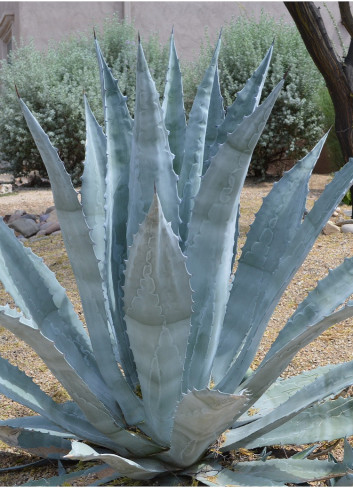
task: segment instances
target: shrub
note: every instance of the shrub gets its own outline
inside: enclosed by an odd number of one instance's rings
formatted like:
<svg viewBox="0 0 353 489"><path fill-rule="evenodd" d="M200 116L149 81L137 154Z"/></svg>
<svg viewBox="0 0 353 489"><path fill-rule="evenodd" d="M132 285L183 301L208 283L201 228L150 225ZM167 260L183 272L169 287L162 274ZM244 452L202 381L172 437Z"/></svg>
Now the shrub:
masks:
<svg viewBox="0 0 353 489"><path fill-rule="evenodd" d="M59 43L50 43L46 53L39 52L32 42L15 47L9 58L9 62L3 61L0 73L1 94L0 101L0 151L3 159L9 161L16 176L25 175L32 170L39 170L41 174L46 174L45 169L18 107L14 86L16 85L21 96L27 100L29 106L57 148L67 170L71 174L74 184L79 184L84 156L85 133L84 114L82 99L84 90L90 100L92 108L99 122L103 123L103 116L96 55L92 46L92 35L81 34L77 36L72 36ZM120 20L116 15L105 21L101 32L102 48L115 75L119 78L123 93L128 96L128 105L131 110L134 105L134 93L136 61L136 41L137 35L134 26ZM158 37L154 34L146 43L146 56L159 88L164 84L168 56L167 47L163 48L158 41Z"/></svg>
<svg viewBox="0 0 353 489"><path fill-rule="evenodd" d="M263 13L258 21L241 16L231 21L222 29L222 46L219 59L220 75L223 96L226 104L230 105L238 92L247 80L248 74L254 70L271 43L274 39L275 47L273 61L264 87L263 96L268 95L274 82L288 72L285 85L256 148L250 168L250 173L258 177L264 177L271 166L277 174L282 174L286 161L298 159L305 154L323 131L323 117L318 109L315 96L324 85L322 78L310 57L295 26L288 25L283 20L278 21ZM200 57L200 61L190 64L186 71L185 89L187 102L193 98L192 94L199 75L205 67L212 48L206 32L206 38Z"/></svg>

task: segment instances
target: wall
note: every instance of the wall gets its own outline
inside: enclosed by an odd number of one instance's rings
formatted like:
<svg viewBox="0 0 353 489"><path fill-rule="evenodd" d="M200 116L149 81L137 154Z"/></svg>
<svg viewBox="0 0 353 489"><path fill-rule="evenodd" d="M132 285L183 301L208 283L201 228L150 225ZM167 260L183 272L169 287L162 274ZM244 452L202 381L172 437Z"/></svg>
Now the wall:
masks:
<svg viewBox="0 0 353 489"><path fill-rule="evenodd" d="M49 39L58 41L69 34L84 31L92 31L93 26L99 25L116 11L121 18L134 19L134 24L141 34L142 39L157 31L162 42L168 41L173 24L179 57L190 60L196 57L207 26L211 40L215 41L222 27L234 17L242 15L259 17L261 9L277 18L283 17L285 21L293 23L282 1L276 2L205 1L155 2L151 1L109 2L105 1L79 2L53 2L49 1L37 2L28 1L16 2L0 2L0 40L2 39L1 32L1 20L9 20L8 14L14 14L14 23L12 27L12 33L18 41L21 37L26 41L33 37L37 47L45 50ZM330 34L335 39L335 43L339 48L339 44L335 29L323 2L315 2L321 6L321 11ZM328 9L338 18L338 2L328 2ZM2 47L0 41L0 58L6 56L6 43ZM347 38L343 28L343 35Z"/></svg>

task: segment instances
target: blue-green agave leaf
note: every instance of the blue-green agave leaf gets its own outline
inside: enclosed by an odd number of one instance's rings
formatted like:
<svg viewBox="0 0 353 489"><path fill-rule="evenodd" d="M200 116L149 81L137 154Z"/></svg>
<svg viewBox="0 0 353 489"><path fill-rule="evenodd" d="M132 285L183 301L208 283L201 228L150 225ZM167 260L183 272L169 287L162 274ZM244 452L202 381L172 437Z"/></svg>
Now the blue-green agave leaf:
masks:
<svg viewBox="0 0 353 489"><path fill-rule="evenodd" d="M170 48L169 61L162 107L166 128L169 132L168 139L171 152L174 154L173 167L176 174L180 174L184 153L185 136L186 128L186 122L183 97L183 90L181 72L174 41L174 33L172 32L170 40Z"/></svg>
<svg viewBox="0 0 353 489"><path fill-rule="evenodd" d="M236 473L229 469L224 468L215 461L211 461L210 464L202 463L197 466L191 468L190 475L207 486L214 487L243 486L250 487L274 486L279 487L284 486L284 484L281 485L278 481L274 481L263 477L261 475L255 476L251 474Z"/></svg>
<svg viewBox="0 0 353 489"><path fill-rule="evenodd" d="M313 382L305 386L278 407L265 416L249 424L234 429L225 434L225 441L221 448L222 451L231 449L240 446L244 446L250 443L254 440L266 434L285 423L312 405L329 396L336 394L351 384L353 376L353 361L342 364L333 366L330 370L319 377ZM318 440L309 440L313 442Z"/></svg>
<svg viewBox="0 0 353 489"><path fill-rule="evenodd" d="M308 295L307 299L302 303L279 335L261 364L254 373L242 386L253 393L250 397L252 403L260 397L289 364L299 350L308 344L328 328L348 318L353 316L353 303L349 302L346 306L337 311L329 314L349 296L353 293L353 259L346 259L343 264L329 274L326 278L319 282L318 287Z"/></svg>
<svg viewBox="0 0 353 489"><path fill-rule="evenodd" d="M212 145L216 142L219 128L224 121L225 117L225 112L223 104L223 98L221 94L219 80L219 72L217 65L211 94L208 116L206 133L205 140L203 160L203 174L205 173L210 163L211 151Z"/></svg>
<svg viewBox="0 0 353 489"><path fill-rule="evenodd" d="M134 424L141 421L141 404L127 383L116 362L110 331L98 262L95 256L86 221L76 192L73 187L69 176L55 149L51 144L48 137L28 109L24 102L20 100L22 110L30 130L47 169L52 187L55 204L63 233L64 240L70 261L76 278L88 329L90 334L93 349L101 374L121 408L128 423Z"/></svg>
<svg viewBox="0 0 353 489"><path fill-rule="evenodd" d="M244 376L252 361L262 337L263 333L277 303L288 283L305 258L307 253L291 253L292 242L299 243L298 239L308 191L308 182L313 168L319 156L326 137L326 135L305 158L301 160L274 185L272 190L266 198L251 227L239 261L230 295L213 371L213 375L217 383L217 388L225 392L233 392ZM300 246L312 238L310 234L300 241ZM288 227L288 213L291 213L291 225ZM258 284L254 293L253 283ZM237 354L237 359L233 361Z"/></svg>
<svg viewBox="0 0 353 489"><path fill-rule="evenodd" d="M179 199L177 193L177 176L173 169L173 156L169 150L168 136L164 121L163 112L159 102L159 97L153 80L150 74L140 41L138 45L137 64L136 93L135 116L132 145L132 150L130 168L128 217L127 228L127 245L132 245L133 236L138 230L138 226L143 222L153 200L154 187L156 187L167 221L171 223L174 233L178 235L179 221Z"/></svg>
<svg viewBox="0 0 353 489"><path fill-rule="evenodd" d="M152 430L154 439L167 445L170 441L175 407L181 396L181 382L190 324L192 301L192 294L189 282L190 278L185 265L185 259L180 250L177 238L164 217L157 194L155 194L150 210L134 239L126 266L124 293L127 329L139 376L148 429Z"/></svg>
<svg viewBox="0 0 353 489"><path fill-rule="evenodd" d="M225 482L228 481L227 485L253 486L257 480L266 482L264 485L274 485L270 481L276 485L288 483L297 484L319 480L326 480L332 477L342 476L351 471L344 463L336 463L323 460L298 460L290 458L288 459L273 459L264 461L257 461L241 462L234 464L232 470L224 469L216 462L210 461L205 464L195 467L196 470L200 471L204 479L209 474L212 482L213 476L217 482L218 477ZM198 473L193 476L198 479ZM255 482L251 483L253 477ZM218 470L221 473L217 474Z"/></svg>
<svg viewBox="0 0 353 489"><path fill-rule="evenodd" d="M131 153L131 147L133 123L126 104L126 98L122 95L117 81L113 76L102 55L98 42L95 41L96 49L103 85L102 89L103 93L105 110L105 123L107 139L107 149L106 162L107 168L105 184L105 255L104 268L105 288L109 304L109 310L117 339L120 363L130 384L135 387L137 382L137 377L126 331L126 327L123 317L122 288L124 281L124 261L127 255L126 233L128 216L129 186L129 168Z"/></svg>
<svg viewBox="0 0 353 489"><path fill-rule="evenodd" d="M89 354L84 356L77 347L78 341L70 332L69 326L63 322L58 314L53 313L44 320L40 328L32 321L25 318L15 310L0 306L0 324L5 327L19 338L25 341L35 351L66 389L72 398L82 410L90 422L99 429L103 418L108 417L108 426L110 426L112 414L118 420L120 425L124 424L102 379L92 368Z"/></svg>
<svg viewBox="0 0 353 489"><path fill-rule="evenodd" d="M74 403L57 404L46 394L23 372L4 359L0 357L0 392L11 399L30 408L69 433L73 433L81 439L88 439L97 444L116 451L124 456L133 453L137 456L147 456L161 451L163 449L145 437L126 430L122 430L108 414L106 410L96 408L96 416L94 425L89 423L77 410ZM92 405L90 413L95 409Z"/></svg>
<svg viewBox="0 0 353 489"><path fill-rule="evenodd" d="M181 237L182 245L186 242L188 230L188 225L192 211L193 199L197 194L200 186L203 164L203 159L209 108L221 42L221 36L219 38L214 55L201 83L198 88L190 114L185 139L185 150L178 186L179 195L181 199L180 212L181 221L179 232Z"/></svg>
<svg viewBox="0 0 353 489"><path fill-rule="evenodd" d="M106 137L96 120L89 106L86 96L84 98L85 105L86 125L86 150L83 175L82 174L81 200L83 211L88 225L91 230L91 236L96 256L101 263L104 259L104 250L105 246L104 237L105 232L104 227L105 215L104 204L106 165Z"/></svg>
<svg viewBox="0 0 353 489"><path fill-rule="evenodd" d="M260 136L283 84L283 79L262 105L254 113L244 120L229 137L212 161L210 168L204 176L195 203L189 227L188 240L186 244L187 266L191 276L191 286L194 292L193 297L194 302L191 334L189 342L186 372L188 376L187 387L203 388L208 384L213 361L219 340L229 295L229 283L233 252L233 247L240 196L253 151ZM209 270L205 277L204 269Z"/></svg>
<svg viewBox="0 0 353 489"><path fill-rule="evenodd" d="M318 444L310 446L309 447L297 453L290 458L295 459L300 459L300 460L308 458L308 456L312 454L320 445Z"/></svg>
<svg viewBox="0 0 353 489"><path fill-rule="evenodd" d="M273 51L273 44L272 44L261 63L252 76L247 82L243 89L237 94L234 102L231 106L227 108L227 112L223 123L218 127L217 134L217 138L213 144L209 151L209 160L204 162L205 170L207 169L210 163L210 159L216 154L221 144L225 142L228 134L233 132L238 124L240 124L244 117L249 116L256 108L259 104L263 87L265 82Z"/></svg>
<svg viewBox="0 0 353 489"><path fill-rule="evenodd" d="M31 416L22 418L8 419L0 422L0 439L4 442L11 446L20 448L34 455L47 459L58 459L62 458L70 451L71 445L70 439L77 438L71 433L65 432L56 425L52 423L40 416Z"/></svg>
<svg viewBox="0 0 353 489"><path fill-rule="evenodd" d="M280 377L272 384L252 406L249 411L241 416L233 426L236 427L253 421L266 415L288 399L299 390L306 385L312 382L324 373L329 371L332 367L332 365L327 365L325 366L321 366L311 370L303 372L299 374L285 379Z"/></svg>
<svg viewBox="0 0 353 489"><path fill-rule="evenodd" d="M119 456L115 454L105 453L99 453L89 446L81 442L73 441L72 444L72 451L64 458L71 459L78 459L82 461L101 460L117 471L123 476L130 477L139 480L147 480L152 478L159 474L169 470L163 464L154 460L141 458L136 461Z"/></svg>
<svg viewBox="0 0 353 489"><path fill-rule="evenodd" d="M222 433L231 424L231 420L242 410L246 401L246 395L229 395L216 391L207 389L199 391L194 390L184 394L182 399L178 406L175 417L171 441L171 447L169 451L159 455L159 459L175 464L180 467L186 467L196 462L206 450Z"/></svg>
<svg viewBox="0 0 353 489"><path fill-rule="evenodd" d="M26 486L55 487L71 485L70 483L80 478L85 477L89 475L101 473L105 478L107 473L111 473L114 471L108 465L104 464L100 464L89 468L64 474L64 475L55 476L48 478L42 478L37 480L33 480L21 485Z"/></svg>
<svg viewBox="0 0 353 489"><path fill-rule="evenodd" d="M56 279L54 273L47 268L41 259L32 253L30 249L23 246L14 236L13 232L0 219L0 278L8 292L12 295L16 303L26 314L31 319L27 320L15 311L8 308L1 307L0 322L6 327L23 339L34 348L41 357L46 359L48 366L78 403L87 396L91 403L86 406L101 404L100 399L107 405L115 416L119 416L119 412L116 408L110 393L101 376L92 351L89 338L66 295L65 291ZM21 261L21 267L17 266Z"/></svg>
<svg viewBox="0 0 353 489"><path fill-rule="evenodd" d="M245 448L252 448L260 446L268 446L282 444L296 444L300 445L322 441L329 441L353 435L353 399L349 398L339 398L335 400L327 400L326 402L310 407L280 426L242 446Z"/></svg>
<svg viewBox="0 0 353 489"><path fill-rule="evenodd" d="M119 445L108 440L96 430L86 421L82 418L78 417L76 411L70 412L65 405L61 405L56 403L35 384L26 374L11 364L6 360L0 357L0 392L4 395L15 401L28 407L49 420L69 433L73 432L78 436L84 439L88 438L92 441L112 449L120 449ZM112 420L111 427L115 429L111 434L112 438L118 431L118 427L114 427ZM103 410L101 417L102 426L104 424L106 417Z"/></svg>

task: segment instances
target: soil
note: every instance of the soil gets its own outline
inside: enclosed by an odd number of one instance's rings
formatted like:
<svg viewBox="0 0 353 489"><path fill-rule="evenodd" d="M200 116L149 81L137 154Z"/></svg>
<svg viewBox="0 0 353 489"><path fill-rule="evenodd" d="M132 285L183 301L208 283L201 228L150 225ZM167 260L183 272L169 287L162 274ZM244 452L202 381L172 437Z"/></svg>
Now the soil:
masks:
<svg viewBox="0 0 353 489"><path fill-rule="evenodd" d="M331 268L335 268L347 257L353 256L353 234L340 233L326 236L321 234L304 263L283 295L266 331L253 366L258 365L280 330L298 305L315 286L318 280L324 277ZM339 363L353 359L353 318L329 329L315 341L303 349L293 360L282 376L288 376L323 365ZM0 351L1 355L20 367L38 383L44 391L51 395L56 401L61 402L68 398L67 394L44 365L28 347L5 330L0 328ZM37 254L42 256L47 265L57 274L57 278L67 290L68 294L81 318L82 314L78 295L71 269L68 263L61 235L25 243ZM53 204L51 190L43 189L21 191L0 197L0 215L10 214L17 209L23 209L28 212L38 214ZM240 246L244 244L246 234L255 214L261 206L262 200L272 188L273 182L255 183L247 180L244 188L241 201ZM0 486L20 485L31 479L57 475L57 464L52 464L44 466L13 472L0 473ZM0 442L0 467L10 467L39 459L15 448L11 448ZM0 419L33 414L26 408L0 395ZM311 179L307 207L311 207L326 185L331 179L331 175L314 175ZM12 300L0 287L0 305ZM342 443L334 451L335 456L340 458L342 454ZM76 485L87 485L87 481L81 481ZM287 218L289 227L291 215ZM340 206L344 209L349 207Z"/></svg>

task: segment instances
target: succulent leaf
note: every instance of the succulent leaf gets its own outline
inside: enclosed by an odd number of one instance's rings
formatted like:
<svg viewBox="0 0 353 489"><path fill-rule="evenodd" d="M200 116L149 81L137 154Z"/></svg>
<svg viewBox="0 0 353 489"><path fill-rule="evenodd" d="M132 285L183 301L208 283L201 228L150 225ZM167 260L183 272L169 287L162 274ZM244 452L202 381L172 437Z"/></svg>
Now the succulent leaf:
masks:
<svg viewBox="0 0 353 489"><path fill-rule="evenodd" d="M176 412L172 435L172 441L170 450L164 454L158 455L160 459L170 463L175 463L180 467L186 467L194 463L199 459L201 454L210 446L231 423L231 420L242 410L247 399L245 395L227 395L217 391L206 389L200 391L194 390L184 394Z"/></svg>
<svg viewBox="0 0 353 489"><path fill-rule="evenodd" d="M122 287L124 283L124 261L127 256L126 232L127 228L129 193L129 168L131 153L131 144L133 125L127 106L126 101L119 88L118 82L114 78L102 55L97 39L95 44L101 75L107 142L105 190L105 232L104 287L109 301L109 310L117 339L119 354L119 359L129 383L135 388L137 381L136 370L129 345L129 341L126 331L126 327L123 317Z"/></svg>
<svg viewBox="0 0 353 489"><path fill-rule="evenodd" d="M298 391L282 404L268 414L252 423L233 429L225 435L226 439L221 449L222 451L232 449L239 446L242 446L282 425L289 420L315 403L331 395L334 395L350 385L353 366L353 361L333 366L329 371L320 376L312 383L308 384Z"/></svg>
<svg viewBox="0 0 353 489"><path fill-rule="evenodd" d="M185 137L185 150L178 186L179 195L181 199L180 210L180 215L181 221L179 231L181 238L182 248L186 241L188 230L188 225L192 211L193 198L197 195L200 186L203 163L204 148L207 128L208 114L211 97L221 42L221 37L219 37L213 57L201 83L198 87L194 102L189 115L189 119Z"/></svg>
<svg viewBox="0 0 353 489"><path fill-rule="evenodd" d="M173 163L173 167L176 174L180 174L184 153L185 136L186 128L186 122L183 97L183 90L181 72L174 41L174 33L172 32L170 40L170 49L168 69L166 78L166 82L162 107L166 128L169 132L168 138L171 152L174 156Z"/></svg>
<svg viewBox="0 0 353 489"><path fill-rule="evenodd" d="M208 385L213 361L218 345L229 295L229 282L233 251L233 247L240 196L251 158L252 152L255 146L283 84L282 80L261 106L229 135L227 140L213 160L209 169L203 177L199 192L195 199L195 203L189 227L189 233L185 251L188 257L187 264L191 277L191 286L194 292L193 297L194 302L191 333L188 348L188 355L186 364L187 388L203 388ZM207 276L202 272L208 268Z"/></svg>
<svg viewBox="0 0 353 489"><path fill-rule="evenodd" d="M352 293L352 261L347 259L343 264L332 272L320 282L318 286L302 303L283 329L255 373L241 386L250 390L253 394L251 398L252 403L258 399L289 364L299 350L303 348L330 327L353 316L353 303L351 302L337 311L330 313Z"/></svg>
<svg viewBox="0 0 353 489"><path fill-rule="evenodd" d="M308 190L308 183L313 167L319 156L326 137L324 136L311 152L293 167L279 182L274 184L272 191L265 199L248 234L238 265L230 294L221 337L212 373L220 391L233 392L244 376L252 361L269 319L279 299L290 280L305 258L306 254L292 253L293 241L298 246L311 239L311 235L306 236L302 241L298 241ZM288 212L291 212L291 225L288 226ZM237 317L237 324L235 328L233 317ZM255 292L253 287L254 283L259 284ZM236 355L236 360L229 369Z"/></svg>
<svg viewBox="0 0 353 489"><path fill-rule="evenodd" d="M64 457L70 449L71 445L70 439L77 438L72 433L64 432L57 426L51 423L40 416L30 416L28 417L9 419L4 421L0 421L0 439L4 442L11 446L20 448L40 457L48 459L59 459Z"/></svg>
<svg viewBox="0 0 353 489"><path fill-rule="evenodd" d="M296 392L306 385L312 382L325 372L329 371L333 367L330 365L326 365L307 371L305 371L295 376L286 378L279 377L252 406L250 412L242 414L242 415L233 426L234 428L253 421L262 417L272 411L281 404L290 398Z"/></svg>
<svg viewBox="0 0 353 489"><path fill-rule="evenodd" d="M336 463L323 460L298 460L290 458L277 460L277 459L262 461L239 462L235 466L233 470L225 469L216 462L210 461L206 464L201 464L195 468L194 477L208 485L214 485L209 482L224 486L233 485L245 486L252 485L258 482L260 486L269 486L288 483L299 484L320 479L328 479L345 475L349 471L349 467L343 463Z"/></svg>
<svg viewBox="0 0 353 489"><path fill-rule="evenodd" d="M0 324L31 346L66 389L71 397L75 400L90 421L95 424L100 410L109 417L114 416L122 427L124 422L111 397L108 390L100 376L94 368L95 363L92 364L91 357L88 353L84 354L76 347L81 343L70 332L70 325L63 322L58 314L52 313L47 316L39 328L32 320L27 320L15 310L0 306Z"/></svg>
<svg viewBox="0 0 353 489"><path fill-rule="evenodd" d="M95 357L102 376L122 410L128 422L137 423L141 420L142 413L141 404L127 383L115 360L102 285L98 264L89 234L89 229L83 215L82 208L67 172L55 149L51 144L48 137L28 109L24 102L20 100L21 106L29 128L45 164L51 181L55 204L62 230L65 244L78 286Z"/></svg>
<svg viewBox="0 0 353 489"><path fill-rule="evenodd" d="M227 108L227 112L223 122L219 125L217 132L217 137L209 151L209 160L204 162L205 171L208 167L211 159L217 152L220 146L226 141L228 134L233 132L238 124L240 124L244 117L248 116L253 113L253 112L259 104L263 88L265 82L273 51L273 44L272 44L258 68L247 82L243 89L238 93L233 104Z"/></svg>
<svg viewBox="0 0 353 489"><path fill-rule="evenodd" d="M335 400L330 400L310 407L280 426L242 446L245 448L253 448L259 446L270 446L277 443L279 439L284 444L304 444L313 443L317 441L328 441L342 438L353 432L353 399L339 398ZM305 430L302 429L305 425Z"/></svg>
<svg viewBox="0 0 353 489"><path fill-rule="evenodd" d="M167 132L164 122L163 112L159 102L159 97L148 68L140 42L138 46L137 65L136 92L135 118L132 142L132 149L130 165L129 198L127 229L127 243L129 247L132 243L133 236L138 230L138 225L142 223L149 209L153 199L153 190L156 186L166 220L171 223L174 233L178 235L179 221L179 199L177 193L177 176L173 169L173 156L170 151Z"/></svg>
<svg viewBox="0 0 353 489"><path fill-rule="evenodd" d="M134 238L126 268L126 281L124 293L127 329L136 364L141 387L146 417L146 423L153 433L155 439L165 444L169 444L174 412L181 395L181 382L190 323L192 301L189 280L190 278L185 265L185 259L180 250L177 238L164 217L157 194L155 194L149 213Z"/></svg>
<svg viewBox="0 0 353 489"><path fill-rule="evenodd" d="M223 98L221 94L219 80L219 71L217 65L211 94L208 116L203 159L203 169L202 173L204 174L209 166L211 155L211 148L217 139L219 128L225 120L225 111L223 105Z"/></svg>
<svg viewBox="0 0 353 489"><path fill-rule="evenodd" d="M104 250L105 246L104 239L104 223L105 219L104 202L105 187L106 165L106 137L96 120L89 106L86 96L84 98L85 105L86 125L86 151L84 165L84 171L82 177L81 198L82 208L88 225L91 230L91 236L96 256L100 262L104 262Z"/></svg>
<svg viewBox="0 0 353 489"><path fill-rule="evenodd" d="M73 471L62 475L55 476L48 478L39 479L30 481L21 485L24 486L57 487L62 486L69 485L77 479L102 472L103 478L95 479L95 483L92 485L100 485L99 483L100 479L105 479L107 473L112 474L113 478L112 480L120 475L113 471L110 467L105 464L101 464L85 469L77 471Z"/></svg>
<svg viewBox="0 0 353 489"><path fill-rule="evenodd" d="M131 477L137 480L148 480L167 470L165 466L158 462L150 459L139 459L136 462L130 459L124 458L114 454L106 453L99 453L89 446L81 442L73 441L72 444L72 451L64 458L71 459L78 459L82 461L100 460L106 463L123 476Z"/></svg>

